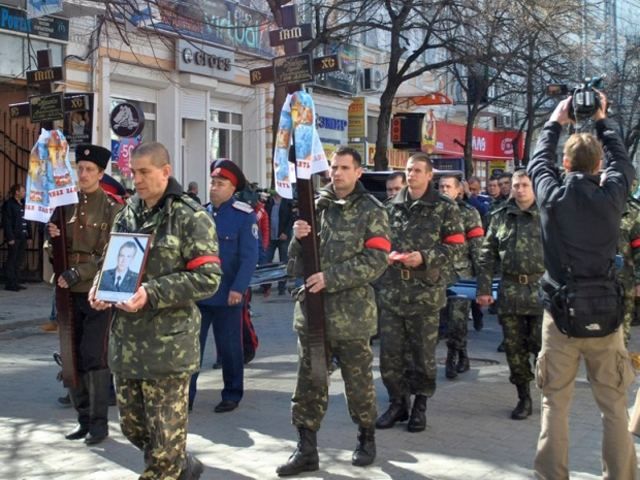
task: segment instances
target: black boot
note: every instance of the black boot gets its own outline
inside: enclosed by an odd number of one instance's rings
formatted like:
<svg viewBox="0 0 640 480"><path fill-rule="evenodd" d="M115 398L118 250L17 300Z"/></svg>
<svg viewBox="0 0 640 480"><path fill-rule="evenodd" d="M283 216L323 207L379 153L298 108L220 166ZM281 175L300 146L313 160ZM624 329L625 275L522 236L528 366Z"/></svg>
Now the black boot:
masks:
<svg viewBox="0 0 640 480"><path fill-rule="evenodd" d="M517 405L511 414L511 418L515 420L523 420L532 414L532 402L531 398L530 393L529 383L522 384L516 385L518 393L519 400Z"/></svg>
<svg viewBox="0 0 640 480"><path fill-rule="evenodd" d="M376 456L375 433L375 427L363 428L365 427L359 427L358 432L358 444L352 456L352 465L361 467L369 465L373 463Z"/></svg>
<svg viewBox="0 0 640 480"><path fill-rule="evenodd" d="M379 429L385 429L392 428L396 422L402 422L408 420L409 416L409 397L403 397L398 400L392 400L390 405L386 411L377 419L375 427Z"/></svg>
<svg viewBox="0 0 640 480"><path fill-rule="evenodd" d="M108 435L108 419L109 393L111 380L109 369L93 370L87 374L89 380L90 414L89 431L85 439L85 443L89 445L97 444L103 441Z"/></svg>
<svg viewBox="0 0 640 480"><path fill-rule="evenodd" d="M190 454L186 454L185 465L178 478L178 480L198 480L203 472L204 468L203 464L194 456Z"/></svg>
<svg viewBox="0 0 640 480"><path fill-rule="evenodd" d="M411 415L407 426L408 432L420 432L425 430L426 426L426 411L427 397L423 395L416 395L414 399L413 408L412 406Z"/></svg>
<svg viewBox="0 0 640 480"><path fill-rule="evenodd" d="M317 439L316 432L299 426L298 431L299 440L296 449L286 463L277 468L276 473L280 476L287 476L300 474L301 472L315 471L319 469L319 459L317 449Z"/></svg>
<svg viewBox="0 0 640 480"><path fill-rule="evenodd" d="M448 348L445 366L445 376L449 379L453 379L457 377L456 364L456 357L457 351L449 346Z"/></svg>
<svg viewBox="0 0 640 480"><path fill-rule="evenodd" d="M78 380L78 385L74 388L70 388L68 389L71 402L77 413L78 425L75 430L65 435L65 438L69 440L76 440L85 438L85 437L89 431L90 417L90 399L88 387L89 378L87 374L80 374Z"/></svg>
<svg viewBox="0 0 640 480"><path fill-rule="evenodd" d="M464 348L458 351L458 361L456 367L457 373L464 373L470 369L470 365L469 358L467 353L466 348Z"/></svg>

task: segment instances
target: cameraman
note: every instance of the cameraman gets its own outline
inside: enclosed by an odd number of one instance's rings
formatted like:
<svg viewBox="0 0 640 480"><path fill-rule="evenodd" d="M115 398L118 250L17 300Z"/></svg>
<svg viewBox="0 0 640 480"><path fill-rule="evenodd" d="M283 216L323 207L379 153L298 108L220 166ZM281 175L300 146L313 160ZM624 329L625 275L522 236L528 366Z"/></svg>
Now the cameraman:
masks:
<svg viewBox="0 0 640 480"><path fill-rule="evenodd" d="M636 479L636 456L632 439L627 429L627 389L634 377L628 354L623 343L623 333L615 320L608 324L601 323L591 310L579 310L578 305L588 304L589 299L584 300L584 288L607 288L615 293L607 298L615 305L621 303L617 288L609 288L611 281L621 218L634 176L634 170L614 123L606 118L607 99L600 92L600 106L593 115L597 137L587 133L574 134L565 143L562 163L567 175L563 180L555 165L556 149L563 126L572 123L569 114L572 97L560 102L541 132L536 151L528 166L541 216L545 271L542 281L544 310L542 330L542 345L536 368L536 381L542 392L541 428L534 466L536 478L549 480L568 479L568 439L570 404L581 357L585 358L587 377L603 418L603 478L621 480ZM604 156L607 179L600 186L598 173ZM583 292L581 304L567 295L566 291ZM607 318L618 319L619 310L612 306ZM584 335L575 334L576 323ZM600 332L603 336L593 336L593 330Z"/></svg>

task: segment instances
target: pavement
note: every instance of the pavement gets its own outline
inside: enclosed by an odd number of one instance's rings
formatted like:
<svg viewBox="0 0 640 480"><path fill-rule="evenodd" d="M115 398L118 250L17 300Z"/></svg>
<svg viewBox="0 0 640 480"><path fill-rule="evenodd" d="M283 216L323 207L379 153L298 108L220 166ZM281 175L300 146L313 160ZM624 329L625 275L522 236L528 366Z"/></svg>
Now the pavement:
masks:
<svg viewBox="0 0 640 480"><path fill-rule="evenodd" d="M356 442L356 427L351 422L345 405L344 386L338 371L331 376L329 410L318 436L321 470L299 476L310 479L355 479L514 480L532 478L531 468L539 429L540 398L534 398L534 414L526 421L513 421L508 417L517 400L515 389L508 381L508 370L504 355L495 351L502 337L494 316L485 316L485 328L477 333L470 326L469 345L472 369L451 382L444 377L445 345L438 346L439 374L437 392L428 405L427 431L408 434L405 423L376 433L378 456L374 465L366 468L353 467L349 461ZM29 284L28 289L17 293L0 290L0 455L0 479L85 479L134 480L143 468L142 454L127 442L120 431L116 407L110 409L110 437L101 444L90 448L80 441L66 441L63 436L75 426L74 410L57 407L56 398L65 392L55 378L58 370L50 355L59 348L57 335L40 332L38 325L49 317L52 288L42 284ZM245 370L245 397L235 412L215 414L212 407L220 400L221 371L211 369L214 359L212 343L208 344L195 407L190 417L188 448L206 464L202 480L275 479L275 468L289 457L296 444L295 430L290 424L290 399L296 376L296 338L291 328L293 301L274 292L268 300L256 293L253 303L253 320L261 343L256 357ZM601 418L582 369L577 380L570 423L570 464L572 480L601 478ZM379 410L386 408L387 396L379 375L377 344L374 369ZM631 350L638 350L640 330L634 327ZM638 385L630 389L630 407Z"/></svg>

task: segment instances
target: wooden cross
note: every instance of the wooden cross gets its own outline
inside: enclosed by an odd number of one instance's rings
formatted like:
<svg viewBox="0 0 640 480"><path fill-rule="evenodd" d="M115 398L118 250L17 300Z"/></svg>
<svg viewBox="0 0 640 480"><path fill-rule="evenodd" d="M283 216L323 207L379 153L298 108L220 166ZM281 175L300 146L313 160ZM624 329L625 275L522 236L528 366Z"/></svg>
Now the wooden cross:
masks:
<svg viewBox="0 0 640 480"><path fill-rule="evenodd" d="M309 53L300 53L299 42L312 39L311 24L297 25L295 6L289 5L280 8L281 18L280 30L270 31L271 46L284 45L285 56L274 58L272 66L250 70L250 84L268 83L273 82L277 89L285 89L289 94L303 89L302 83L313 79L314 74L337 70L340 66L336 55L313 59ZM326 385L328 377L327 370L325 314L322 292L314 293L305 291L305 313L306 317L312 376L313 382L317 385ZM310 225L312 233L301 240L303 255L304 279L320 271L320 261L318 251L318 241L312 180L297 178L296 184L298 197L299 217ZM274 102L274 121L273 126L274 136L278 128L279 117L285 97L276 91ZM295 142L289 151L289 160L296 163Z"/></svg>

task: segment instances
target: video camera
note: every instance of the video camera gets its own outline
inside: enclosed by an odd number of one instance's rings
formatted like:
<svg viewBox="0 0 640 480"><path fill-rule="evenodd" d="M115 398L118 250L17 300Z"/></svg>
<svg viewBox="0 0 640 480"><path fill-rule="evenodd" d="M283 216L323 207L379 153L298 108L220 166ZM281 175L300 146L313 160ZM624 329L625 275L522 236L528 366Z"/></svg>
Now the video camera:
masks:
<svg viewBox="0 0 640 480"><path fill-rule="evenodd" d="M547 95L554 97L568 95L572 95L572 101L570 106L569 115L573 121L580 122L593 116L596 111L600 108L601 104L600 95L595 89L602 89L606 75L602 75L586 79L582 84L576 87L570 92L567 84L551 84L547 86Z"/></svg>

